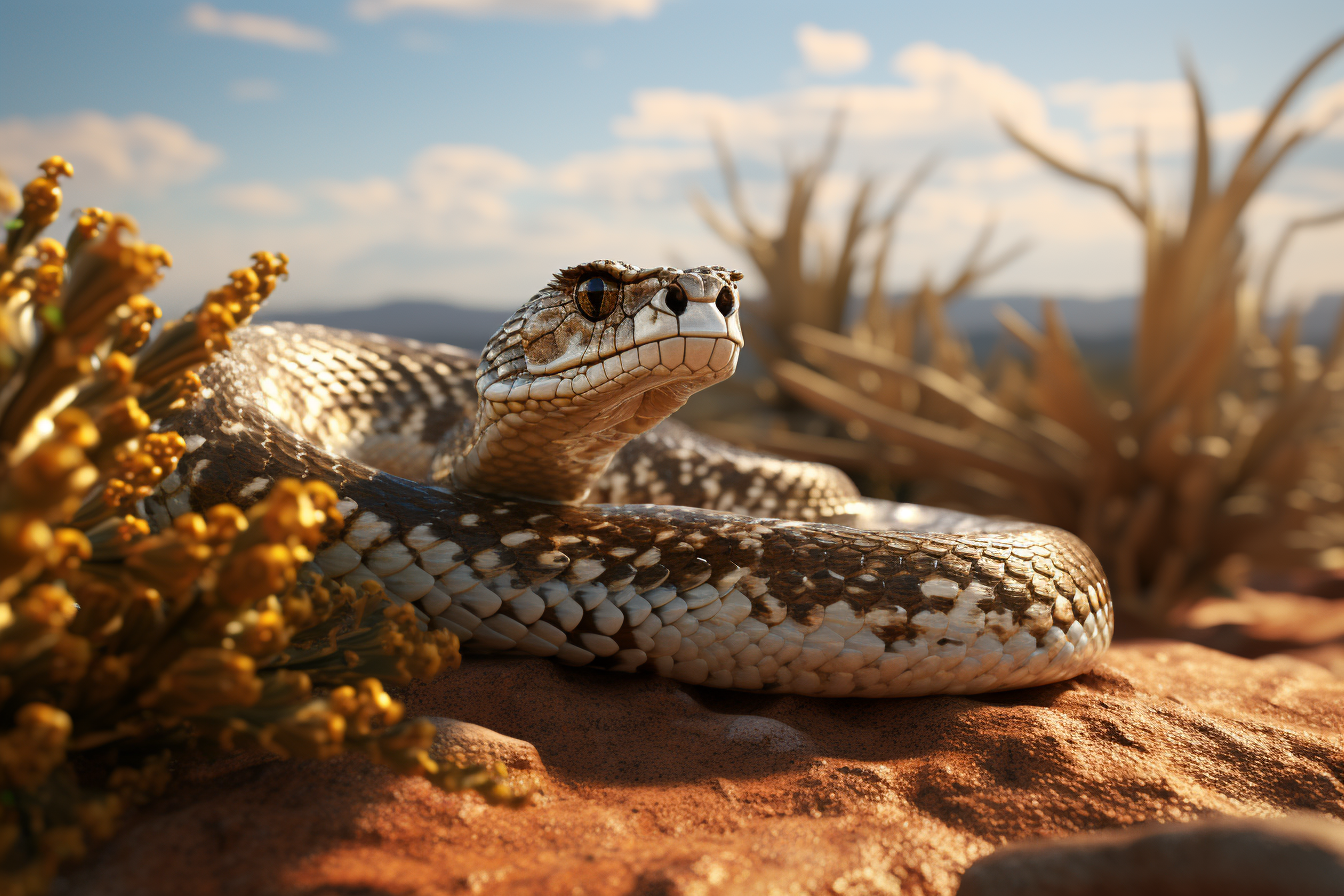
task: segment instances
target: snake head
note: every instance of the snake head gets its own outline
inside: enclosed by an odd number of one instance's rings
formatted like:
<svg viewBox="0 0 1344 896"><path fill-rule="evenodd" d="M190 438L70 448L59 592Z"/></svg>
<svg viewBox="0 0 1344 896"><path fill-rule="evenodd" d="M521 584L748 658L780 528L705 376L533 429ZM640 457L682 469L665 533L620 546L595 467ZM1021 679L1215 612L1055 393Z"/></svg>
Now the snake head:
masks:
<svg viewBox="0 0 1344 896"><path fill-rule="evenodd" d="M739 316L740 298L737 284L743 274L719 266L699 267L684 271L673 268L638 268L621 262L602 260L561 270L547 287L516 313L487 345L478 374L478 390L484 398L491 386L506 380L514 387L531 382L543 393L567 380L575 393L613 394L637 380L680 381L702 387L732 374L743 340Z"/></svg>
<svg viewBox="0 0 1344 896"><path fill-rule="evenodd" d="M696 391L732 375L743 343L740 315L739 273L719 266L641 269L621 262L602 260L562 270L547 286L512 316L488 343L477 371L478 410L474 445L454 468L457 481L490 492L520 491L516 472L527 464L540 472L527 493L555 500L580 500L620 445L666 418Z"/></svg>

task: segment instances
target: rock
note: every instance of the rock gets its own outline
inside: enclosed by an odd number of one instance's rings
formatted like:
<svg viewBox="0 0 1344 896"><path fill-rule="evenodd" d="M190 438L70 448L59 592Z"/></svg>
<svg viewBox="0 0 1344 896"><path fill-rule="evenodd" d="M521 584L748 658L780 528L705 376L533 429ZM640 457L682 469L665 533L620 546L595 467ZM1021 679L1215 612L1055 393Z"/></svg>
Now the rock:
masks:
<svg viewBox="0 0 1344 896"><path fill-rule="evenodd" d="M487 752L516 749L514 762L542 762L539 805L515 811L485 807L476 795L441 794L421 779L398 778L353 756L330 762L188 763L168 793L63 879L59 892L117 894L383 893L624 894L734 893L954 894L965 868L1006 843L1224 816L1269 817L1309 811L1344 819L1344 681L1311 662L1278 654L1253 661L1178 641L1148 641L1117 644L1093 673L1068 683L992 695L864 701L714 691L662 679L569 668L530 658L469 658L456 673L402 692L410 713L469 721Z"/></svg>
<svg viewBox="0 0 1344 896"><path fill-rule="evenodd" d="M503 735L479 725L450 718L425 716L436 728L436 737L429 754L438 761L455 759L460 762L487 764L499 761L512 771L544 772L545 768L535 746L525 741Z"/></svg>
<svg viewBox="0 0 1344 896"><path fill-rule="evenodd" d="M422 716L436 726L436 737L429 753L434 760L471 764L491 765L496 762L503 763L514 786L533 791L543 791L549 783L545 767L535 746L531 743L504 735L485 727L456 719L432 716Z"/></svg>
<svg viewBox="0 0 1344 896"><path fill-rule="evenodd" d="M964 874L957 896L1127 896L1139 893L1149 896L1331 896L1344 893L1344 824L1325 816L1301 816L1275 819L1214 819L1182 824L1147 824L1128 829L1006 846L973 864Z"/></svg>

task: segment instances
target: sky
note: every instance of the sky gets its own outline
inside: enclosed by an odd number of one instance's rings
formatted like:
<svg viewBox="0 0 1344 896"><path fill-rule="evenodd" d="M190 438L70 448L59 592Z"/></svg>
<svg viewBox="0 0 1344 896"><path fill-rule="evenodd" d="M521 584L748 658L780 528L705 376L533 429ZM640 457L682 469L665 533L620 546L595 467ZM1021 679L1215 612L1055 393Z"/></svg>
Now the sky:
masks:
<svg viewBox="0 0 1344 896"><path fill-rule="evenodd" d="M1222 174L1289 75L1344 28L1339 1L1082 3L739 0L140 0L132 4L48 1L6 8L6 34L24 36L0 57L0 168L21 183L48 154L63 153L75 166L66 207L96 205L135 216L145 239L168 247L176 264L154 296L171 314L185 310L259 248L288 253L292 277L271 300L272 310L352 307L396 297L435 297L499 309L519 305L561 267L606 256L644 265L722 263L750 270L748 259L709 230L689 199L698 192L727 212L709 134L720 132L740 164L748 203L763 227L777 221L784 195L782 171L816 153L835 110L844 109L843 144L817 200L817 234L834 233L861 177L877 177L881 205L927 157L937 165L902 216L887 287L898 292L925 276L948 277L986 223L995 222L995 247L1028 246L1025 255L977 287L980 294L1109 297L1136 293L1141 274L1139 229L1111 197L1049 172L1005 138L997 120L1007 120L1065 158L1132 186L1136 133L1146 135L1158 205L1178 219L1186 189L1192 117L1181 75L1182 53L1192 59L1205 89ZM1315 74L1290 110L1291 122L1320 125L1324 131L1294 155L1254 201L1247 216L1253 270L1291 219L1344 207L1344 115L1344 52ZM1344 288L1343 225L1304 233L1282 264L1276 297L1287 302Z"/></svg>

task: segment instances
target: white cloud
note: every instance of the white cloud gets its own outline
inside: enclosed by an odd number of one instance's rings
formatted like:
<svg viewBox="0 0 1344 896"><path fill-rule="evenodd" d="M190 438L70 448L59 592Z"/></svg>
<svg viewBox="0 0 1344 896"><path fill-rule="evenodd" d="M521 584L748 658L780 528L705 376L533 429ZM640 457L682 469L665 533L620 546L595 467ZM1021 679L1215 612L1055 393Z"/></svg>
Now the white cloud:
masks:
<svg viewBox="0 0 1344 896"><path fill-rule="evenodd" d="M1212 117L1209 123L1210 137L1216 141L1232 141L1248 139L1258 129L1263 119L1263 111L1253 108L1246 108L1219 114Z"/></svg>
<svg viewBox="0 0 1344 896"><path fill-rule="evenodd" d="M905 76L927 94L951 101L959 113L964 115L972 111L1008 120L1023 129L1040 129L1046 124L1045 104L1039 91L998 65L980 60L968 53L950 50L925 41L901 50L892 60L892 72Z"/></svg>
<svg viewBox="0 0 1344 896"><path fill-rule="evenodd" d="M410 218L458 218L466 225L505 218L509 213L508 195L532 181L535 175L531 167L516 157L492 146L453 144L438 144L422 150L410 162L404 175L399 178L377 176L354 181L324 180L312 184L314 192L338 209L356 214L393 212Z"/></svg>
<svg viewBox="0 0 1344 896"><path fill-rule="evenodd" d="M1191 107L1190 92L1183 81L1100 83L1094 80L1081 80L1053 86L1049 92L1050 98L1059 105L1077 107L1083 110L1090 126L1097 131L1141 128L1188 131Z"/></svg>
<svg viewBox="0 0 1344 896"><path fill-rule="evenodd" d="M1093 156L1129 155L1133 152L1135 132L1142 131L1150 152L1156 155L1187 153L1194 145L1194 111L1188 86L1183 81L1099 83L1093 79L1056 85L1049 90L1050 99L1057 105L1079 109L1094 133ZM1311 130L1325 128L1325 138L1344 138L1344 80L1318 89L1305 99L1289 110L1276 128L1280 134L1302 125ZM1248 139L1262 123L1262 109L1246 107L1220 113L1210 112L1209 129L1214 141L1230 142Z"/></svg>
<svg viewBox="0 0 1344 896"><path fill-rule="evenodd" d="M1126 83L1080 82L1038 89L999 65L925 42L905 48L893 60L897 83L815 85L746 97L672 89L636 91L627 113L610 121L612 140L558 150L549 162L526 161L498 146L447 144L425 147L396 170L370 169L364 176L277 186L253 183L220 190L216 199L255 216L244 227L228 215L179 250L176 282L190 280L187 263L208 272L203 289L258 245L290 253L295 275L280 298L283 302L352 301L416 292L510 305L523 301L558 267L601 256L648 264L722 263L750 270L750 262L708 230L685 199L689 189L704 188L727 211L708 138L710 123L721 125L739 162L746 199L766 226L778 223L785 195L779 150L797 162L815 152L837 107L846 110L844 139L831 176L816 193L815 225L837 235L858 182L869 173L882 175L874 207L889 200L901 178L932 151L944 159L903 215L887 285L906 289L930 271L944 278L958 264L986 220L1000 221L998 248L1027 238L1031 252L982 287L988 293L1108 296L1137 292L1142 268L1142 233L1109 194L1059 176L1006 139L994 118L1000 115L1059 154L1131 184L1134 128L1149 127L1157 201L1177 215L1188 188L1189 100L1180 82ZM1256 200L1247 219L1252 263L1268 250L1287 219L1344 203L1344 183L1337 169L1318 161L1315 170L1290 164ZM1344 282L1337 251L1339 230L1305 233L1279 276L1282 294L1314 294ZM1261 121L1257 109L1239 109L1213 116L1211 129L1223 160ZM1330 86L1300 102L1297 122L1328 107L1337 87ZM762 288L750 274L748 292Z"/></svg>
<svg viewBox="0 0 1344 896"><path fill-rule="evenodd" d="M1051 87L1050 98L1059 105L1079 109L1098 139L1092 153L1108 157L1133 154L1136 133L1142 133L1148 151L1155 155L1183 153L1193 147L1195 122L1192 99L1188 85L1182 81L1100 83L1088 79ZM1211 137L1216 140L1230 140L1249 136L1259 125L1262 116L1259 109L1244 108L1210 116L1209 127Z"/></svg>
<svg viewBox="0 0 1344 896"><path fill-rule="evenodd" d="M215 194L217 200L220 204L237 211L260 217L289 217L297 214L303 210L303 201L291 192L273 184L265 182L252 182L222 186L216 189Z"/></svg>
<svg viewBox="0 0 1344 896"><path fill-rule="evenodd" d="M1040 170L1040 162L1028 153L1014 149L1001 152L961 159L954 159L943 163L939 168L955 183L968 187L979 187L1017 182Z"/></svg>
<svg viewBox="0 0 1344 896"><path fill-rule="evenodd" d="M555 269L596 258L615 257L645 264L746 263L705 229L685 199L687 183L700 180L713 160L708 147L615 147L607 153L581 153L540 169L494 147L445 144L421 150L397 174L279 186L247 183L245 190L220 191L216 198L239 205L251 200L258 217L243 227L223 218L189 234L191 245L172 244L178 264L171 282L174 299L162 294L171 313L185 306L258 246L290 254L293 277L271 304L278 309L316 302L362 301L392 294L422 294L517 304L541 286ZM301 215L287 218L261 214L274 196L291 194L305 205Z"/></svg>
<svg viewBox="0 0 1344 896"><path fill-rule="evenodd" d="M1344 196L1344 169L1338 168L1306 167L1304 166L1285 172L1279 183L1291 182L1292 186L1300 188L1305 192L1323 196Z"/></svg>
<svg viewBox="0 0 1344 896"><path fill-rule="evenodd" d="M533 181L536 173L524 161L493 146L438 144L417 153L401 177L376 176L355 180L324 179L310 183L306 188L338 212L402 222L388 231L390 235L448 225L468 230L508 219L511 215L510 194Z"/></svg>
<svg viewBox="0 0 1344 896"><path fill-rule="evenodd" d="M509 192L527 182L531 176L531 169L519 159L494 147L469 145L438 145L421 152L413 161L408 173L407 186L420 206L430 213L441 215L466 211L484 220L498 221L508 216L509 206L506 197Z"/></svg>
<svg viewBox="0 0 1344 896"><path fill-rule="evenodd" d="M199 32L229 37L250 42L269 44L287 49L305 51L326 51L333 47L332 39L323 31L285 18L249 12L225 12L208 3L191 4L185 11L186 22L193 29Z"/></svg>
<svg viewBox="0 0 1344 896"><path fill-rule="evenodd" d="M844 75L860 70L868 64L871 54L870 45L864 36L856 32L825 30L811 23L800 25L795 32L795 40L807 67L814 72L825 75Z"/></svg>
<svg viewBox="0 0 1344 896"><path fill-rule="evenodd" d="M232 81L228 87L228 94L231 99L240 102L264 102L278 100L281 92L278 85L274 81L263 78L247 78Z"/></svg>
<svg viewBox="0 0 1344 896"><path fill-rule="evenodd" d="M1251 203L1248 217L1248 243L1255 251L1251 272L1252 282L1259 286L1267 254L1291 222L1316 216L1327 210L1338 209L1344 196L1344 179L1338 171L1330 172L1307 169L1283 180L1296 182L1282 185L1257 194ZM1344 268L1339 251L1344 224L1336 222L1330 225L1305 228L1297 232L1280 264L1268 298L1275 308L1306 304L1320 295L1344 290Z"/></svg>
<svg viewBox="0 0 1344 896"><path fill-rule="evenodd" d="M1046 103L1039 91L997 66L980 61L967 54L920 42L896 55L892 67L911 83L894 85L812 86L784 93L737 99L718 94L669 89L641 90L632 97L633 114L616 119L615 132L625 139L701 140L711 125L723 127L739 150L761 159L776 159L781 142L816 141L838 109L844 112L847 144L860 143L889 152L892 144L936 140L942 143L1003 143L994 118L997 114L1036 134L1068 142L1067 133L1049 128Z"/></svg>
<svg viewBox="0 0 1344 896"><path fill-rule="evenodd" d="M764 140L775 142L783 135L781 112L771 98L738 100L718 94L694 92L673 88L637 90L632 98L632 115L617 117L613 125L616 136L630 140L676 139L692 141L703 138L711 126L731 127L733 132L757 135Z"/></svg>
<svg viewBox="0 0 1344 896"><path fill-rule="evenodd" d="M1305 124L1312 129L1325 128L1328 136L1335 139L1344 139L1344 81L1338 81L1317 91L1311 98L1303 118Z"/></svg>
<svg viewBox="0 0 1344 896"><path fill-rule="evenodd" d="M119 120L96 111L84 111L56 118L33 120L17 117L0 120L0 165L21 180L39 161L53 154L60 154L73 163L80 187L128 189L136 193L154 195L167 186L195 181L220 161L222 154L217 148L196 138L189 129L179 123L148 114L136 114Z"/></svg>
<svg viewBox="0 0 1344 896"><path fill-rule="evenodd" d="M343 211L369 214L395 208L402 198L402 189L394 180L384 177L375 177L357 181L349 182L333 180L320 181L314 185L315 192L334 206Z"/></svg>
<svg viewBox="0 0 1344 896"><path fill-rule="evenodd" d="M381 247L400 246L402 251L428 251L445 258L449 252L471 252L478 261L480 249L508 247L520 225L514 213L514 194L535 180L535 173L526 163L494 147L444 144L427 147L411 159L404 172L398 177L375 176L352 180L324 179L304 185L303 190L326 207L295 230L295 246L306 249L308 258L317 258L329 273L359 264L377 266L370 255ZM343 275L334 286L348 289L349 283Z"/></svg>
<svg viewBox="0 0 1344 896"><path fill-rule="evenodd" d="M592 152L575 154L557 165L549 172L548 183L561 195L579 197L601 197L624 203L662 201L676 193L674 182L692 172L702 171L711 165L713 157L706 146L670 148L649 146L625 145L606 152Z"/></svg>
<svg viewBox="0 0 1344 896"><path fill-rule="evenodd" d="M409 12L432 12L471 17L535 18L544 19L586 19L600 21L608 21L619 18L649 18L657 11L663 0L351 0L350 11L355 17L366 20L379 20L395 14Z"/></svg>

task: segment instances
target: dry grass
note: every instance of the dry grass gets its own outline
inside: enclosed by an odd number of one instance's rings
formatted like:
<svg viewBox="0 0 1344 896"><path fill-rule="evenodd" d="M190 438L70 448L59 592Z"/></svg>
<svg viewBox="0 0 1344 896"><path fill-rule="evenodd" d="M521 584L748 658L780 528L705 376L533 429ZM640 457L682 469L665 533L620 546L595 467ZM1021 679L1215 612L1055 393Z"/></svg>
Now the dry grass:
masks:
<svg viewBox="0 0 1344 896"><path fill-rule="evenodd" d="M836 113L820 152L787 172L788 194L781 224L776 230L760 223L747 204L731 151L718 133L714 141L734 223L730 223L702 194L692 197L704 220L727 242L749 255L763 278L767 294L743 301L743 320L749 350L763 360L772 372L817 356L807 339L809 331L841 332L860 271L867 275L863 316L853 334L864 341L886 341L906 357L927 358L935 368L957 375L974 375L971 349L946 323L943 310L981 280L1014 260L1026 247L1021 244L987 258L995 234L992 222L984 227L958 270L943 283L928 274L902 302L888 302L883 286L902 212L936 165L931 157L908 173L876 218L869 215L880 187L877 177L861 179L849 204L842 232L830 235L812 219L815 193L829 170L839 144L843 115ZM871 431L862 421L850 418L845 426L833 427L811 413L797 414L800 405L778 389L774 378L755 383L755 395L773 407L751 424L701 420L698 425L721 436L799 458L832 463L864 476L869 485L890 496L894 480L912 474L912 452L899 443L885 446L859 444ZM907 388L900 393L912 402L918 397Z"/></svg>
<svg viewBox="0 0 1344 896"><path fill-rule="evenodd" d="M760 223L748 205L732 154L720 134L714 140L728 200L736 221L733 225L701 194L692 198L705 221L727 242L750 256L765 282L767 297L744 300L744 323L752 350L769 363L783 359L802 360L793 332L794 325L803 324L834 332L841 330L859 267L869 268L868 306L875 316L887 312L881 287L901 212L935 165L928 159L908 175L887 206L875 219L868 216L878 188L877 178L862 178L851 200L842 232L834 239L811 221L817 189L828 173L840 141L842 116L836 113L821 150L813 158L787 172L788 196L781 226L772 233ZM906 307L889 313L911 317L959 296L976 278L1010 261L1013 253L989 263L982 261L993 228L987 228L961 275L945 287L937 288L927 281Z"/></svg>
<svg viewBox="0 0 1344 896"><path fill-rule="evenodd" d="M772 357L772 371L781 389L869 441L868 465L920 483L924 497L972 509L1026 516L1074 530L1093 546L1107 569L1123 611L1159 623L1218 578L1231 579L1248 567L1344 566L1344 430L1339 417L1344 384L1344 321L1324 354L1299 343L1295 317L1275 337L1266 330L1264 296L1287 241L1302 228L1344 220L1344 210L1293 222L1272 254L1259 290L1249 284L1241 215L1265 180L1312 132L1283 123L1285 110L1308 76L1344 44L1342 37L1317 54L1285 87L1221 184L1215 183L1204 98L1192 70L1186 70L1196 126L1190 197L1183 217L1164 216L1149 196L1147 159L1140 138L1136 157L1138 190L1069 164L1005 124L1015 142L1066 177L1111 193L1135 219L1145 235L1145 266L1127 395L1102 397L1054 304L1045 301L1043 332L1003 308L999 319L1028 350L1028 366L1006 358L991 372L977 370L964 345L942 322L941 305L989 268L975 251L947 289L922 288L893 308L872 288L860 323L844 336L832 306L820 322L799 316L791 328L785 324L804 292L795 286L772 319L798 357ZM800 454L853 467L853 450L812 439ZM752 251L771 289L789 269L768 253ZM790 202L786 236L805 233L806 203ZM788 451L797 437L777 431L755 434L759 444ZM820 175L815 166L792 178L796 194ZM810 294L832 296L842 285L836 268L829 288L813 284ZM923 354L917 352L919 326L930 336ZM873 261L880 273L885 245Z"/></svg>

